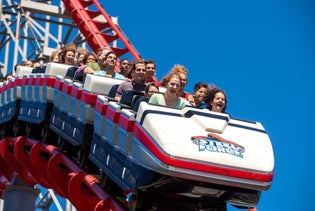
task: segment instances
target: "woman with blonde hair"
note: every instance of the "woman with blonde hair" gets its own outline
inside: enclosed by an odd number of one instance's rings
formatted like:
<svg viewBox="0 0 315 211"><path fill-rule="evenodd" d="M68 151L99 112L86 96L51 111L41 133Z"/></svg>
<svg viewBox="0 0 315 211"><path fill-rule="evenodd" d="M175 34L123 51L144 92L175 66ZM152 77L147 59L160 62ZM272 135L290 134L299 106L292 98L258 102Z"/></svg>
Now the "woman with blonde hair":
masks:
<svg viewBox="0 0 315 211"><path fill-rule="evenodd" d="M50 58L50 62L52 62L59 63L60 61L60 54L62 50L61 49L58 49L54 50L51 54Z"/></svg>
<svg viewBox="0 0 315 211"><path fill-rule="evenodd" d="M186 87L188 80L188 71L183 65L175 64L171 70L170 70L169 74L172 73L176 73L180 75L181 79L181 86L178 92L178 96L185 99L185 100L192 101L194 100L192 94L189 93L184 91L185 86ZM167 76L161 80L161 85L164 86L166 82L165 81Z"/></svg>
<svg viewBox="0 0 315 211"><path fill-rule="evenodd" d="M152 95L149 101L149 103L168 107L177 108L181 109L185 107L185 101L180 97L178 95L179 90L182 85L182 81L181 77L178 73L172 72L169 75L165 76L164 81L165 86L166 90L163 94L160 93Z"/></svg>

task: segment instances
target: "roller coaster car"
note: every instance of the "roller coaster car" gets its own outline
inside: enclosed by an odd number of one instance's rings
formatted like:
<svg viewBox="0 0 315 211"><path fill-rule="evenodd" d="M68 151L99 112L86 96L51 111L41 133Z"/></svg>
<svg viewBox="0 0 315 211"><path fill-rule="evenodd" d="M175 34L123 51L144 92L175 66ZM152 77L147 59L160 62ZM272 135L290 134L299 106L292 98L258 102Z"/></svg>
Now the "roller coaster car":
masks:
<svg viewBox="0 0 315 211"><path fill-rule="evenodd" d="M260 123L241 120L233 118L228 114L213 112L206 109L200 109L189 107L180 110L151 104L146 101L142 101L137 105L133 102L140 93L126 92L122 97L124 103L117 102L113 97L113 92L122 81L115 79L88 74L83 84L65 78L68 66L50 63L46 67L44 74L32 73L29 69L11 81L3 83L0 90L1 94L0 103L0 123L9 127L3 127L5 133L12 124L21 131L20 123L30 124L38 127L27 129L34 134L38 134L37 128L41 128L41 134L53 134L52 139L57 136L67 142L73 150L70 154L81 166L92 165L97 172L101 169L100 180L105 190L123 201L127 198L130 210L194 210L226 210L227 203L244 208L254 207L258 204L261 192L269 189L273 180L274 162L273 149L268 135ZM43 141L49 135L42 135ZM17 136L17 132L13 132L13 136ZM56 145L61 148L59 141Z"/></svg>
<svg viewBox="0 0 315 211"><path fill-rule="evenodd" d="M181 110L148 104L142 101L136 114L132 110L124 109L116 102L109 102L104 116L105 120L101 126L106 131L103 136L95 132L91 146L90 159L99 167L123 190L133 190L134 195L130 201L146 201L141 198L151 196L151 204L158 204L166 198L174 200L170 201L183 203L187 202L195 208L203 208L227 203L246 208L256 206L259 201L261 191L269 190L273 176L274 160L272 147L269 137L260 123L233 119L227 114L212 112L205 109L198 109L187 107Z"/></svg>

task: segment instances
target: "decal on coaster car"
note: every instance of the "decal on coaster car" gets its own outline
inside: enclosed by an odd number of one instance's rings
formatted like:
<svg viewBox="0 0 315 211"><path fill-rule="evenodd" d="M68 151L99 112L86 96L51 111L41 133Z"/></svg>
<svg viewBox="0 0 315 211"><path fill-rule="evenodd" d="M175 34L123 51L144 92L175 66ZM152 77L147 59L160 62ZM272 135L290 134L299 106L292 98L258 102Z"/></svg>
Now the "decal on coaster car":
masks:
<svg viewBox="0 0 315 211"><path fill-rule="evenodd" d="M209 132L208 136L195 136L191 137L191 139L198 147L199 152L206 151L213 152L217 152L230 154L238 157L243 158L243 153L245 152L245 148L242 146L236 143L227 140L215 134Z"/></svg>

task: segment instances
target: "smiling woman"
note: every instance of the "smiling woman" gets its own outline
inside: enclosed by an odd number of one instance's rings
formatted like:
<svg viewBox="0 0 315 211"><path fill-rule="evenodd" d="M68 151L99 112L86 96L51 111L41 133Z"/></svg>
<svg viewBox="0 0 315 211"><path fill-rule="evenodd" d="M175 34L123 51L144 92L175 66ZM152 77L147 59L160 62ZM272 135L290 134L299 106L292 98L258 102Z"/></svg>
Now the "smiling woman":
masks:
<svg viewBox="0 0 315 211"><path fill-rule="evenodd" d="M165 85L166 89L165 93L161 94L153 94L148 102L153 104L160 105L168 107L177 108L181 109L185 107L185 102L182 98L178 96L178 92L180 91L180 87L182 86L182 79L180 75L176 73L172 72L164 78Z"/></svg>
<svg viewBox="0 0 315 211"><path fill-rule="evenodd" d="M75 56L77 48L77 46L73 43L68 44L70 45L65 46L62 50L60 54L60 59L61 63L68 65L74 65L75 63Z"/></svg>
<svg viewBox="0 0 315 211"><path fill-rule="evenodd" d="M205 102L207 106L207 108L211 111L217 112L226 113L225 111L227 106L227 99L225 91L223 89L216 87L210 87L207 92L205 98Z"/></svg>

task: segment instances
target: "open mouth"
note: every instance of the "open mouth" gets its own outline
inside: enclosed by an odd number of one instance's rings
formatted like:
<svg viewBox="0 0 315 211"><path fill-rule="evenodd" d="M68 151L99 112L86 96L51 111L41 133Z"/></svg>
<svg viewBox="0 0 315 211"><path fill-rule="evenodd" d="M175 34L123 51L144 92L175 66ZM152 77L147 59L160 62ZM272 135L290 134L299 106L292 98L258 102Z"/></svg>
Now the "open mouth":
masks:
<svg viewBox="0 0 315 211"><path fill-rule="evenodd" d="M215 106L216 110L220 110L220 112L223 108L223 104L215 104Z"/></svg>

